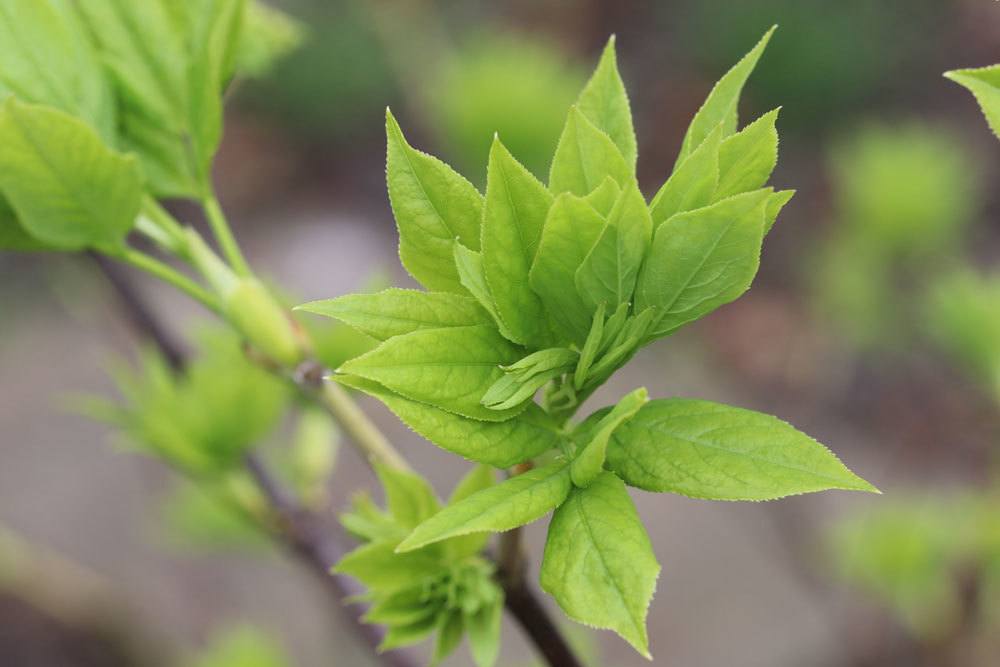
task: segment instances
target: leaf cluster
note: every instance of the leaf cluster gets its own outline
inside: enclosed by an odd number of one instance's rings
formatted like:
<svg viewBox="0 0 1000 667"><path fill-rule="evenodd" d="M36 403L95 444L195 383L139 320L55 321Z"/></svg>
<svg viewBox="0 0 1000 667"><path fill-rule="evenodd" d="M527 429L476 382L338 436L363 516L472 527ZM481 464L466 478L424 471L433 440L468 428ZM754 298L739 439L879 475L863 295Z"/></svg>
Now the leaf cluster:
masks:
<svg viewBox="0 0 1000 667"><path fill-rule="evenodd" d="M210 166L222 132L222 92L239 67L258 73L295 43L294 28L278 13L244 0L201 0L197 2L97 0L77 3L66 0L9 0L0 7L0 165L0 248L23 250L75 250L92 247L112 254L123 246L125 237L149 212L149 197L183 197L203 200L211 191Z"/></svg>
<svg viewBox="0 0 1000 667"><path fill-rule="evenodd" d="M414 430L442 448L481 464L504 467L539 459L537 467L424 516L395 547L396 556L416 554L448 540L510 530L553 513L541 569L541 583L571 618L594 627L613 629L648 656L645 616L660 569L626 486L720 500L761 500L833 488L874 491L815 441L774 417L704 401L677 398L650 400L642 388L575 425L569 421L581 403L644 345L674 332L744 293L757 271L763 238L792 193L765 187L778 157L777 109L740 129L737 116L739 94L770 37L770 31L714 88L690 124L673 171L648 203L635 178L637 147L628 98L617 67L613 39L566 119L546 183L539 182L494 136L483 194L443 162L410 146L392 114L387 112L387 186L400 237L399 255L404 266L427 290L390 289L373 295L350 295L300 306L304 310L338 319L381 341L375 349L341 365L333 379L377 397Z"/></svg>
<svg viewBox="0 0 1000 667"><path fill-rule="evenodd" d="M453 652L467 635L473 659L479 667L492 667L499 653L500 624L505 596L494 579L494 565L479 555L486 544L487 535L458 536L400 554L396 549L411 530L440 510L441 504L426 481L414 474L380 466L377 471L386 496L386 509L378 508L364 492L355 497L351 510L340 518L344 527L364 544L339 561L333 571L357 578L369 589L361 598L370 605L364 617L365 622L384 624L388 630L379 650L389 650L417 643L432 635L436 638L432 664L437 664ZM447 504L452 505L475 493L491 488L494 482L492 469L477 465L455 488Z"/></svg>

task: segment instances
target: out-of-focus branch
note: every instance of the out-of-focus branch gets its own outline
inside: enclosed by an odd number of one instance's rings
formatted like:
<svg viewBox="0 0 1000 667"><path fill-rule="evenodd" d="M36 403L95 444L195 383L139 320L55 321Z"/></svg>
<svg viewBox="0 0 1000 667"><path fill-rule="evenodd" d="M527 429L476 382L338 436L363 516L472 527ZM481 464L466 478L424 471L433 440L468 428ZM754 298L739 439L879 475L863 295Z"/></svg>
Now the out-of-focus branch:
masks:
<svg viewBox="0 0 1000 667"><path fill-rule="evenodd" d="M291 552L323 581L339 606L344 600L360 592L350 580L330 575L330 568L346 553L346 549L316 514L303 507L277 483L260 460L251 454L246 461L247 468L267 500L278 525L276 534ZM519 555L522 548L517 538L508 547L510 554L501 561L499 579L504 590L507 609L551 667L581 667L565 638L533 589L527 586L523 574L525 559ZM377 428L340 387L323 379L326 371L320 364L308 362L287 373L300 389L312 397L334 416L370 464L376 461L404 470L411 467ZM186 356L125 277L117 272L117 267L95 256L98 265L117 293L123 309L136 329L157 345L176 370L183 368ZM381 654L382 660L393 667L410 667L413 663L403 651ZM380 630L362 623L358 614L353 614L366 638L376 650L382 636Z"/></svg>

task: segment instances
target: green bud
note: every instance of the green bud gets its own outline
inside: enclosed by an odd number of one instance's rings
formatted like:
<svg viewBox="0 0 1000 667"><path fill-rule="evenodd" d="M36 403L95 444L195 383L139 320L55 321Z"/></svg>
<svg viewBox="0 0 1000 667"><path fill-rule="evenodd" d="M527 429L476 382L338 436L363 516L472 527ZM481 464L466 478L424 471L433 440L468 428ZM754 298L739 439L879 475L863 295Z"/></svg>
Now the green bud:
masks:
<svg viewBox="0 0 1000 667"><path fill-rule="evenodd" d="M274 362L287 366L294 366L302 360L302 351L299 338L294 324L286 310L279 305L268 290L256 278L240 278L228 293L223 295L224 312L229 320L246 338L253 345Z"/></svg>

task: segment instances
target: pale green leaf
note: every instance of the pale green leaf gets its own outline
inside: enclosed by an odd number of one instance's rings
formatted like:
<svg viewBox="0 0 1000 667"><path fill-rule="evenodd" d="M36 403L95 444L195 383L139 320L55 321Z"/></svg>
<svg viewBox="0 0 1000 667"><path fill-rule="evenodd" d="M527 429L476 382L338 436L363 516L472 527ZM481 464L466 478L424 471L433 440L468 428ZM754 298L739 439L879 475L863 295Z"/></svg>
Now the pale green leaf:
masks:
<svg viewBox="0 0 1000 667"><path fill-rule="evenodd" d="M655 234L651 250L640 274L636 294L635 310L640 313L650 307L658 308L658 319L649 332L649 338L663 336L735 299L748 289L757 271L763 235L764 209L771 191L762 190L735 196L707 207L676 215L660 226Z"/></svg>
<svg viewBox="0 0 1000 667"><path fill-rule="evenodd" d="M544 185L519 163L500 142L499 138L495 138L490 152L482 227L482 260L485 277L499 316L516 343L540 347L551 339L541 300L531 289L528 276L537 251L544 223L553 198Z"/></svg>
<svg viewBox="0 0 1000 667"><path fill-rule="evenodd" d="M420 330L387 340L373 350L344 364L339 372L359 376L381 384L402 396L464 416L489 421L501 421L515 415L520 409L497 411L482 406L481 399L490 386L503 376L500 366L512 363L523 356L523 350L507 341L491 325L470 326Z"/></svg>
<svg viewBox="0 0 1000 667"><path fill-rule="evenodd" d="M419 330L493 323L493 319L472 297L445 292L425 292L407 289L391 288L375 294L355 294L303 304L296 309L337 319L380 341Z"/></svg>
<svg viewBox="0 0 1000 667"><path fill-rule="evenodd" d="M390 627L378 648L379 653L402 647L419 643L428 637L438 627L439 623L437 616L428 615L425 619L408 625Z"/></svg>
<svg viewBox="0 0 1000 667"><path fill-rule="evenodd" d="M619 149L626 162L634 172L637 155L637 145L629 102L625 87L618 70L615 47L615 37L611 36L603 52L597 68L583 90L577 103L577 108L599 129L606 133Z"/></svg>
<svg viewBox="0 0 1000 667"><path fill-rule="evenodd" d="M379 598L366 612L363 617L364 622L395 626L409 625L423 621L429 616L437 617L439 610L436 606L427 604L426 594L422 586L417 585L399 590Z"/></svg>
<svg viewBox="0 0 1000 667"><path fill-rule="evenodd" d="M606 308L604 303L600 303L595 311L591 327L583 346L574 372L574 387L578 392L583 386L589 370L596 359L604 337L605 315ZM626 311L629 306L625 306ZM619 310L623 309L620 305Z"/></svg>
<svg viewBox="0 0 1000 667"><path fill-rule="evenodd" d="M437 636L431 662L432 666L437 665L451 654L460 644L466 631L463 616L460 611L443 612L438 620Z"/></svg>
<svg viewBox="0 0 1000 667"><path fill-rule="evenodd" d="M0 188L24 229L33 237L48 244L65 248L118 245L131 228L141 207L142 181L139 167L134 157L122 155L108 148L94 130L76 118L52 108L22 103L11 97L4 104L0 112Z"/></svg>
<svg viewBox="0 0 1000 667"><path fill-rule="evenodd" d="M513 364L503 367L505 375L495 382L483 397L482 403L494 410L500 410L515 406L532 397L536 391L555 378L572 371L579 357L579 352L566 348L549 348L531 354Z"/></svg>
<svg viewBox="0 0 1000 667"><path fill-rule="evenodd" d="M44 243L30 235L19 222L17 215L4 198L0 195L0 250L29 251L59 250L59 247Z"/></svg>
<svg viewBox="0 0 1000 667"><path fill-rule="evenodd" d="M633 180L632 172L621 153L609 136L596 127L574 106L570 110L551 165L549 180L549 189L555 195L568 192L581 196L588 195L601 185L606 177L610 177L621 187Z"/></svg>
<svg viewBox="0 0 1000 667"><path fill-rule="evenodd" d="M466 617L465 623L468 635L470 650L477 667L494 667L499 656L501 640L501 624L504 605L504 598L502 594L496 597L492 602L474 614Z"/></svg>
<svg viewBox="0 0 1000 667"><path fill-rule="evenodd" d="M586 304L596 310L597 304L605 304L609 310L615 310L622 304L631 302L639 270L650 244L652 225L649 210L638 187L633 183L625 188L609 215L604 230L576 272L574 279L577 291Z"/></svg>
<svg viewBox="0 0 1000 667"><path fill-rule="evenodd" d="M736 131L738 124L738 103L744 84L752 72L777 26L768 30L758 43L716 83L689 126L683 141L677 164L681 164L704 140L717 125L722 124L723 137L727 137Z"/></svg>
<svg viewBox="0 0 1000 667"><path fill-rule="evenodd" d="M427 481L415 474L375 462L374 466L385 493L387 509L398 525L407 528L412 528L436 513L440 508L440 504L433 490Z"/></svg>
<svg viewBox="0 0 1000 667"><path fill-rule="evenodd" d="M639 388L623 397L594 427L593 435L577 454L571 465L571 477L574 485L581 488L589 486L598 476L604 467L608 442L613 432L637 413L649 401L647 389Z"/></svg>
<svg viewBox="0 0 1000 667"><path fill-rule="evenodd" d="M192 145L196 140L192 123L191 88L189 76L195 44L189 42L187 27L174 7L165 0L130 2L126 0L109 0L101 2L83 2L75 3L95 40L101 60L109 71L120 104L122 147L138 154L154 194L162 196L200 196L206 187L195 156L202 153Z"/></svg>
<svg viewBox="0 0 1000 667"><path fill-rule="evenodd" d="M507 330L506 326L500 318L492 295L486 281L481 253L467 248L456 240L453 249L453 256L460 283L490 315L503 336L513 342L513 335Z"/></svg>
<svg viewBox="0 0 1000 667"><path fill-rule="evenodd" d="M24 102L50 106L80 118L94 128L106 143L114 146L116 118L114 101L98 60L70 0L5 0L0 7L0 99L11 93Z"/></svg>
<svg viewBox="0 0 1000 667"><path fill-rule="evenodd" d="M650 205L651 216L655 229L675 214L703 207L711 203L719 181L719 154L722 136L722 124L716 126L693 152L682 162L676 168L654 197Z"/></svg>
<svg viewBox="0 0 1000 667"><path fill-rule="evenodd" d="M417 527L397 548L401 552L408 552L452 537L482 532L503 532L532 522L540 518L559 505L565 500L572 486L569 467L565 461L559 461L513 477L497 485L472 495L458 503L450 505Z"/></svg>
<svg viewBox="0 0 1000 667"><path fill-rule="evenodd" d="M719 149L719 184L714 196L714 201L733 195L758 189L765 185L777 163L778 155L778 135L775 125L780 107L762 116L739 132L725 139Z"/></svg>
<svg viewBox="0 0 1000 667"><path fill-rule="evenodd" d="M494 469L490 466L480 464L474 467L459 483L453 491L448 501L449 506L453 505L478 492L492 487L496 482ZM478 533L453 538L445 542L445 547L450 558L457 560L479 553L487 546L490 537L488 533Z"/></svg>
<svg viewBox="0 0 1000 667"><path fill-rule="evenodd" d="M245 23L236 53L236 67L241 75L252 77L261 77L269 73L275 63L298 46L303 38L304 26L285 13L259 0L247 3Z"/></svg>
<svg viewBox="0 0 1000 667"><path fill-rule="evenodd" d="M591 206L603 217L607 217L617 201L621 192L621 188L614 179L608 176L602 182L594 191L584 197L583 200Z"/></svg>
<svg viewBox="0 0 1000 667"><path fill-rule="evenodd" d="M454 261L453 245L456 239L467 248L478 251L480 247L480 225L484 198L467 180L438 159L414 149L406 141L398 124L388 109L386 115L387 148L387 182L390 201L400 235L399 255L403 265L413 277L430 290L464 293Z"/></svg>
<svg viewBox="0 0 1000 667"><path fill-rule="evenodd" d="M829 489L841 489L877 492L873 486L850 471L825 447L781 420L769 415L706 401L690 399L660 399L649 403L632 419L613 433L606 465L630 485L650 491L667 491L693 497L720 500L764 500Z"/></svg>
<svg viewBox="0 0 1000 667"><path fill-rule="evenodd" d="M783 190L772 193L767 202L765 210L765 218L764 231L765 235L771 230L778 216L785 206L792 198L796 192L795 190Z"/></svg>
<svg viewBox="0 0 1000 667"><path fill-rule="evenodd" d="M946 72L944 76L967 88L973 94L994 134L1000 137L1000 64L979 68L957 70Z"/></svg>
<svg viewBox="0 0 1000 667"><path fill-rule="evenodd" d="M542 299L553 325L561 336L570 341L582 343L590 329L593 311L574 288L576 272L603 231L605 221L600 214L582 199L567 193L557 197L548 215L535 261L530 272L530 285Z"/></svg>
<svg viewBox="0 0 1000 667"><path fill-rule="evenodd" d="M500 422L485 422L464 417L402 397L375 383L351 376L335 376L339 382L365 392L379 399L411 429L437 446L470 460L501 468L509 467L528 460L557 446L559 439L556 427L549 423L544 412L537 405L529 404L525 411L513 418Z"/></svg>
<svg viewBox="0 0 1000 667"><path fill-rule="evenodd" d="M350 552L332 568L332 572L353 577L371 589L390 592L409 588L425 580L440 576L444 571L439 555L432 550L419 551L405 554L396 553L391 542L378 542L364 545Z"/></svg>
<svg viewBox="0 0 1000 667"><path fill-rule="evenodd" d="M554 514L548 531L540 577L542 588L554 597L568 617L583 624L615 631L635 647L640 653L649 658L646 616L660 569L647 534L623 483L613 473L605 471L587 489L574 489Z"/></svg>

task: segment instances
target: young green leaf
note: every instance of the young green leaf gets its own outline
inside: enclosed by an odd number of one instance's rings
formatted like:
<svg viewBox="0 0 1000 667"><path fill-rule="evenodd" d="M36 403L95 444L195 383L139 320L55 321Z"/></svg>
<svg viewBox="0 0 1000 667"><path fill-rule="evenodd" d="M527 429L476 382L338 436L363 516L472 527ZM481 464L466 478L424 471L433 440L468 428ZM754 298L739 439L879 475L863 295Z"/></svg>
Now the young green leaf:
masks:
<svg viewBox="0 0 1000 667"><path fill-rule="evenodd" d="M577 454L571 465L571 476L574 486L585 488L595 480L604 468L607 446L612 433L620 426L633 417L649 400L647 390L642 387L624 396L596 425L593 435Z"/></svg>
<svg viewBox="0 0 1000 667"><path fill-rule="evenodd" d="M994 134L1000 137L1000 64L987 67L957 70L946 72L944 76L965 87L973 94Z"/></svg>
<svg viewBox="0 0 1000 667"><path fill-rule="evenodd" d="M437 553L427 550L404 554L396 553L391 542L374 542L359 547L349 553L331 569L333 573L348 575L358 580L367 587L375 590L391 592L408 588L419 582L438 576L443 572L444 568Z"/></svg>
<svg viewBox="0 0 1000 667"><path fill-rule="evenodd" d="M719 153L722 137L722 124L716 126L693 152L675 168L673 172L654 197L650 205L651 216L655 230L664 222L676 214L706 206L711 203L719 181Z"/></svg>
<svg viewBox="0 0 1000 667"><path fill-rule="evenodd" d="M574 280L578 293L588 305L596 309L598 304L605 303L609 309L617 309L621 304L631 302L639 270L650 244L652 224L644 198L635 183L625 188L608 217L604 230L576 272Z"/></svg>
<svg viewBox="0 0 1000 667"><path fill-rule="evenodd" d="M378 647L379 653L415 644L424 640L439 626L440 622L437 616L431 615L422 620L408 625L390 627Z"/></svg>
<svg viewBox="0 0 1000 667"><path fill-rule="evenodd" d="M504 598L502 594L495 597L493 601L480 609L474 614L467 616L465 624L468 634L470 650L477 667L494 667L498 658L500 649L502 613L504 606Z"/></svg>
<svg viewBox="0 0 1000 667"><path fill-rule="evenodd" d="M503 367L504 375L492 385L483 397L482 403L492 409L505 409L517 405L533 396L535 392L550 381L572 370L579 357L579 352L566 348L549 348L531 354L513 364Z"/></svg>
<svg viewBox="0 0 1000 667"><path fill-rule="evenodd" d="M365 392L380 400L410 428L437 446L470 460L500 468L505 468L531 459L559 445L558 429L548 422L545 414L538 405L529 404L526 409L515 417L501 422L485 422L464 417L405 398L376 383L352 376L335 376L338 382Z"/></svg>
<svg viewBox="0 0 1000 667"><path fill-rule="evenodd" d="M423 621L429 616L437 616L440 609L435 606L427 604L422 586L414 586L396 591L380 599L370 607L363 617L364 622L395 626L409 625Z"/></svg>
<svg viewBox="0 0 1000 667"><path fill-rule="evenodd" d="M332 299L311 302L296 307L296 309L337 319L380 341L419 330L484 324L489 325L493 322L488 313L471 297L445 292L425 292L407 289L391 288L378 293L346 295Z"/></svg>
<svg viewBox="0 0 1000 667"><path fill-rule="evenodd" d="M573 383L576 391L582 389L591 366L596 359L604 335L605 315L606 306L602 301L598 306L594 314L591 328L580 351L579 360L574 371Z"/></svg>
<svg viewBox="0 0 1000 667"><path fill-rule="evenodd" d="M748 289L758 267L763 233L765 205L770 194L766 189L735 196L707 207L676 215L658 228L653 241L652 248L640 274L636 294L635 310L639 313L650 307L658 308L658 317L647 338L663 336L735 299Z"/></svg>
<svg viewBox="0 0 1000 667"><path fill-rule="evenodd" d="M736 131L738 124L738 103L743 86L756 65L777 26L768 30L758 43L716 83L703 104L692 120L683 141L677 164L680 165L705 139L715 127L721 123L723 138L727 137Z"/></svg>
<svg viewBox="0 0 1000 667"><path fill-rule="evenodd" d="M503 375L500 366L511 363L523 356L523 351L502 337L491 325L470 326L420 330L389 339L373 350L344 364L339 371L372 380L405 397L467 417L489 421L503 421L520 412L522 408L498 411L487 408L480 402L487 389Z"/></svg>
<svg viewBox="0 0 1000 667"><path fill-rule="evenodd" d="M494 468L481 464L474 467L459 483L453 491L448 501L448 506L456 504L478 492L491 488L496 482ZM449 539L444 543L449 557L456 560L477 554L487 546L489 539L489 533L477 533Z"/></svg>
<svg viewBox="0 0 1000 667"><path fill-rule="evenodd" d="M792 198L796 191L794 190L783 190L772 193L768 199L765 210L764 234L769 233L782 209Z"/></svg>
<svg viewBox="0 0 1000 667"><path fill-rule="evenodd" d="M597 68L583 90L577 103L577 108L599 129L608 135L618 148L630 168L634 172L637 155L637 145L629 102L625 87L618 70L615 47L615 37L611 36L603 52Z"/></svg>
<svg viewBox="0 0 1000 667"><path fill-rule="evenodd" d="M114 145L116 120L115 105L96 55L80 23L73 3L54 0L8 0L0 5L0 99L11 93L23 102L49 106L76 116L93 127L108 145Z"/></svg>
<svg viewBox="0 0 1000 667"><path fill-rule="evenodd" d="M460 644L465 632L465 625L462 613L458 611L443 612L438 620L438 631L431 663L432 667L439 664L452 653Z"/></svg>
<svg viewBox="0 0 1000 667"><path fill-rule="evenodd" d="M621 153L609 136L593 125L575 105L570 110L551 165L549 180L549 189L555 195L567 192L585 197L600 186L606 177L610 177L621 187L634 179L632 172Z"/></svg>
<svg viewBox="0 0 1000 667"><path fill-rule="evenodd" d="M778 135L775 125L780 107L764 115L737 133L725 139L719 149L719 183L713 199L718 200L737 194L761 188L766 184L777 163L778 155Z"/></svg>
<svg viewBox="0 0 1000 667"><path fill-rule="evenodd" d="M159 196L199 197L207 187L195 158L202 151L193 145L197 138L193 124L189 73L192 63L185 26L165 0L149 0L145 2L87 2L75 3L97 44L99 55L109 72L120 101L122 147L138 153L152 191Z"/></svg>
<svg viewBox="0 0 1000 667"><path fill-rule="evenodd" d="M587 489L574 489L564 503L554 513L545 547L540 577L543 589L552 595L570 618L590 626L614 630L646 657L650 658L645 620L660 569L647 534L623 483L612 472L602 472Z"/></svg>
<svg viewBox="0 0 1000 667"><path fill-rule="evenodd" d="M142 177L135 158L117 153L106 146L94 130L81 121L61 111L46 107L22 103L11 96L0 109L0 189L10 204L22 226L33 237L47 244L64 248L81 248L91 246L117 246L132 227L141 207Z"/></svg>
<svg viewBox="0 0 1000 667"><path fill-rule="evenodd" d="M501 319L497 311L495 302L486 281L481 252L470 250L456 240L453 249L454 260L460 283L490 315L494 323L504 337L513 342L514 337Z"/></svg>
<svg viewBox="0 0 1000 667"><path fill-rule="evenodd" d="M514 158L500 142L499 138L495 138L490 152L482 227L482 258L485 277L499 316L517 343L539 347L551 340L542 302L529 286L529 271L536 254L547 214L552 202L552 196L543 185Z"/></svg>
<svg viewBox="0 0 1000 667"><path fill-rule="evenodd" d="M398 547L399 552L408 552L452 537L481 532L503 532L535 521L563 503L572 486L568 464L563 460L523 473L447 507L417 527Z"/></svg>
<svg viewBox="0 0 1000 667"><path fill-rule="evenodd" d="M693 497L720 500L764 500L829 489L840 489L877 492L873 486L850 471L828 450L816 441L775 417L739 408L694 399L662 399L650 402L633 418L614 433L608 451L607 466L630 485L650 491L666 491Z"/></svg>
<svg viewBox="0 0 1000 667"><path fill-rule="evenodd" d="M610 213L615 204L618 200L621 193L621 188L615 180L608 175L595 190L583 198L584 201L595 209L602 217L606 218Z"/></svg>
<svg viewBox="0 0 1000 667"><path fill-rule="evenodd" d="M593 311L574 288L576 272L603 231L605 220L584 200L570 194L563 194L556 198L547 218L536 258L529 275L531 287L540 295L555 329L567 340L582 344L590 329Z"/></svg>
<svg viewBox="0 0 1000 667"><path fill-rule="evenodd" d="M0 195L0 250L27 251L60 250L58 246L47 244L30 235L19 222L17 215L4 198Z"/></svg>
<svg viewBox="0 0 1000 667"><path fill-rule="evenodd" d="M457 239L467 248L478 251L480 247L480 223L484 198L469 182L441 161L410 147L392 113L386 110L387 151L387 182L390 200L400 236L399 254L402 263L414 278L430 290L464 293L454 261L453 243Z"/></svg>
<svg viewBox="0 0 1000 667"><path fill-rule="evenodd" d="M414 527L436 513L440 508L440 504L432 489L425 479L415 474L376 463L374 467L385 492L387 509L399 525L408 528Z"/></svg>

